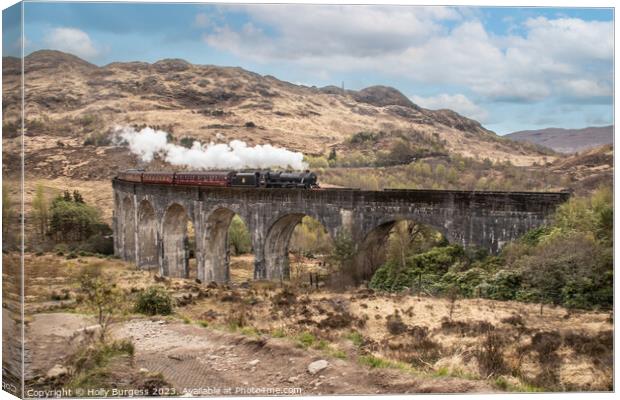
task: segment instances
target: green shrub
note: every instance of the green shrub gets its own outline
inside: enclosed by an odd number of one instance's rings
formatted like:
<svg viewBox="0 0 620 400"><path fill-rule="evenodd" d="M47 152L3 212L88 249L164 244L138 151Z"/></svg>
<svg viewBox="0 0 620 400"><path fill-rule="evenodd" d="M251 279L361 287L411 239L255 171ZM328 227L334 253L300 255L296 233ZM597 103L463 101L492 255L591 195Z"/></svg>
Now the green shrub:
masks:
<svg viewBox="0 0 620 400"><path fill-rule="evenodd" d="M97 123L98 122L98 118L96 115L86 114L78 118L77 121L80 124L84 127L88 127Z"/></svg>
<svg viewBox="0 0 620 400"><path fill-rule="evenodd" d="M358 362L363 365L369 366L371 368L383 368L398 369L410 373L415 371L410 364L398 361L394 361L382 358L372 355L364 355L359 357L358 358Z"/></svg>
<svg viewBox="0 0 620 400"><path fill-rule="evenodd" d="M343 155L339 157L336 163L336 166L353 168L356 167L364 167L373 166L375 163L375 158L369 155L367 155L359 151L353 151Z"/></svg>
<svg viewBox="0 0 620 400"><path fill-rule="evenodd" d="M172 300L169 294L164 290L166 289L156 286L152 286L145 291L140 293L136 301L135 308L136 312L148 315L168 315L172 313Z"/></svg>
<svg viewBox="0 0 620 400"><path fill-rule="evenodd" d="M302 253L306 256L310 256L316 254L327 254L331 249L331 238L325 228L320 222L313 218L305 216L299 225L297 225L291 237L289 245L290 251L297 253Z"/></svg>
<svg viewBox="0 0 620 400"><path fill-rule="evenodd" d="M51 294L50 297L51 300L56 301L66 300L70 299L70 293L67 291L60 292L60 293L54 290Z"/></svg>
<svg viewBox="0 0 620 400"><path fill-rule="evenodd" d="M371 355L366 355L364 356L359 356L358 360L360 364L369 366L371 368L390 368L393 363L388 360Z"/></svg>
<svg viewBox="0 0 620 400"><path fill-rule="evenodd" d="M457 288L460 294L466 297L480 296L481 285L486 282L488 275L487 271L479 267L475 267L459 272L448 272L441 278L440 287L442 293L451 285Z"/></svg>
<svg viewBox="0 0 620 400"><path fill-rule="evenodd" d="M85 203L77 190L72 196L67 190L63 196L59 196L53 200L50 209L49 235L58 241L68 242L84 240L95 234L111 233L111 229L101 221L99 210Z"/></svg>
<svg viewBox="0 0 620 400"><path fill-rule="evenodd" d="M271 332L271 336L275 338L282 338L286 336L286 332L281 328L276 328Z"/></svg>
<svg viewBox="0 0 620 400"><path fill-rule="evenodd" d="M339 349L332 349L328 350L329 355L335 358L341 359L345 359L347 358L347 354L343 351Z"/></svg>
<svg viewBox="0 0 620 400"><path fill-rule="evenodd" d="M131 341L124 339L122 340L112 341L111 343L105 342L99 342L95 345L82 348L82 349L72 356L72 364L77 372L80 372L98 367L104 366L113 358L120 355L127 355L131 357L135 354L135 347Z"/></svg>
<svg viewBox="0 0 620 400"><path fill-rule="evenodd" d="M385 132L377 132L361 131L351 136L347 141L351 144L366 144L364 143L372 144L376 143L381 137L385 136Z"/></svg>
<svg viewBox="0 0 620 400"><path fill-rule="evenodd" d="M389 261L377 270L370 282L370 287L374 289L388 291L400 291L406 288L414 288L421 282L423 290L428 290L433 288L438 289L436 284L454 263L464 260L464 252L462 247L454 245L432 248L431 250L411 256L406 259L406 267L402 269L402 265L399 262Z"/></svg>
<svg viewBox="0 0 620 400"><path fill-rule="evenodd" d="M191 137L184 137L180 139L179 144L184 147L187 148L191 148L196 140L195 138Z"/></svg>
<svg viewBox="0 0 620 400"><path fill-rule="evenodd" d="M91 133L91 134L87 136L83 143L84 146L107 146L111 145L112 141L111 137L108 133L104 132Z"/></svg>
<svg viewBox="0 0 620 400"><path fill-rule="evenodd" d="M297 335L297 339L299 346L305 349L314 345L317 339L316 338L312 333L306 331Z"/></svg>
<svg viewBox="0 0 620 400"><path fill-rule="evenodd" d="M496 300L515 300L521 288L522 277L520 271L510 270L500 270L494 274L487 280L486 285L481 285L480 294L484 297Z"/></svg>
<svg viewBox="0 0 620 400"><path fill-rule="evenodd" d="M3 122L2 128L2 132L3 138L13 138L19 136L21 131L21 124L20 120L14 120L16 121L11 121Z"/></svg>
<svg viewBox="0 0 620 400"><path fill-rule="evenodd" d="M536 228L529 231L524 235L520 238L521 242L525 243L526 245L533 246L537 245L541 240L545 236L551 233L551 228L546 226Z"/></svg>
<svg viewBox="0 0 620 400"><path fill-rule="evenodd" d="M324 157L318 156L320 157L316 157L305 155L304 160L308 165L311 168L329 168L329 164L328 160Z"/></svg>
<svg viewBox="0 0 620 400"><path fill-rule="evenodd" d="M104 255L110 255L114 254L113 239L112 235L106 235L99 233L88 237L79 247L82 252L92 253Z"/></svg>
<svg viewBox="0 0 620 400"><path fill-rule="evenodd" d="M328 349L329 345L329 344L326 340L320 339L322 340L318 340L313 346L314 349L320 350L324 350Z"/></svg>
<svg viewBox="0 0 620 400"><path fill-rule="evenodd" d="M354 262L355 248L355 244L349 231L344 230L339 232L334 239L331 253L327 256L327 261L333 269L332 285L341 288L352 282L358 282L365 278L365 271L359 271Z"/></svg>
<svg viewBox="0 0 620 400"><path fill-rule="evenodd" d="M610 258L605 257L605 250L591 235L579 232L572 232L566 233L556 232L534 248L530 255L525 256L516 261L516 267L523 271L524 288L537 294L539 302L576 307L580 308L596 304L607 307L612 305L611 298L606 297L604 293L611 281L613 267Z"/></svg>
<svg viewBox="0 0 620 400"><path fill-rule="evenodd" d="M250 235L249 231L246 226L242 219L237 215L235 215L230 223L228 237L229 244L234 255L245 254L251 252L252 248L252 244Z"/></svg>
<svg viewBox="0 0 620 400"><path fill-rule="evenodd" d="M481 343L474 353L474 355L478 361L480 372L483 376L500 375L509 371L505 361L502 350L506 345L506 339L498 333L491 331L486 333L485 340Z"/></svg>
<svg viewBox="0 0 620 400"><path fill-rule="evenodd" d="M69 250L68 246L64 243L60 243L56 245L55 245L53 250L58 256L62 256L67 253L69 252Z"/></svg>
<svg viewBox="0 0 620 400"><path fill-rule="evenodd" d="M240 333L247 336L260 336L260 333L257 328L256 328L252 326L245 326L247 327L243 327L240 329Z"/></svg>
<svg viewBox="0 0 620 400"><path fill-rule="evenodd" d="M356 347L360 347L363 344L364 340L363 336L357 331L353 330L346 335L345 338L351 341Z"/></svg>

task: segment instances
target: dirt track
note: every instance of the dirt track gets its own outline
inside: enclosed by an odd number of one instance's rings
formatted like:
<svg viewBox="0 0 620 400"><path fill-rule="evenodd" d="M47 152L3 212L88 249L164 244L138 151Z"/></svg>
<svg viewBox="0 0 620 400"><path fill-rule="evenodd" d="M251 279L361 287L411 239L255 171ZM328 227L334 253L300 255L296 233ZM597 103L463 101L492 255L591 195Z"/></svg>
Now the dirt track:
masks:
<svg viewBox="0 0 620 400"><path fill-rule="evenodd" d="M233 395L277 395L409 393L489 392L494 390L484 382L452 378L417 377L409 373L393 369L370 369L351 361L328 357L319 351L296 348L294 344L285 339L255 337L225 332L172 320L136 319L113 326L113 335L119 338L131 338L135 345L135 359L136 367L162 373L167 381L173 386L168 393L202 395L226 394ZM36 339L38 344L32 348L33 364L41 373L49 364L50 349L57 355L70 347L71 331L91 324L90 320L77 321L80 317L75 314L54 313L50 314L37 314L30 325L32 332L40 332ZM323 358L330 363L327 368L311 376L307 369L309 363ZM56 328L66 318L63 328Z"/></svg>
<svg viewBox="0 0 620 400"><path fill-rule="evenodd" d="M117 328L116 333L119 337L131 337L136 347L136 361L139 366L162 374L178 391L193 390L199 391L210 389L222 394L248 394L247 390L281 390L280 394L353 394L441 392L492 391L485 383L456 379L423 379L395 370L371 370L348 361L327 357L319 352L299 349L285 339L251 337L212 330L194 325L158 320L133 320ZM329 363L328 367L315 375L308 374L307 367L310 363L325 358ZM271 394L268 392L259 392L255 394Z"/></svg>

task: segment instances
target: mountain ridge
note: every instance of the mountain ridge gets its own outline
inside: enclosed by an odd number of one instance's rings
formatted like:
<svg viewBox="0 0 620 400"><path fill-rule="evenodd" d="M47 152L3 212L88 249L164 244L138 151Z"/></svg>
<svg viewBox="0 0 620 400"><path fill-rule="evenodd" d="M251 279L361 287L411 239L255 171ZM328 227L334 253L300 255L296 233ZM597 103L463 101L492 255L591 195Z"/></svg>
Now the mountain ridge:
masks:
<svg viewBox="0 0 620 400"><path fill-rule="evenodd" d="M555 151L562 153L574 153L613 143L613 139L614 125L607 125L605 126L593 126L575 129L559 128L551 127L542 129L528 130L513 132L504 136L512 140L528 142L547 147Z"/></svg>
<svg viewBox="0 0 620 400"><path fill-rule="evenodd" d="M464 116L452 110L443 109L435 110L425 109L414 103L397 89L392 87L381 85L374 85L358 90L347 90L343 93L341 89L334 86L328 86L323 88L309 87L301 85L296 85L279 79L271 75L261 75L240 67L220 66L209 64L192 64L184 59L176 58L168 58L159 60L152 63L140 61L113 62L100 66L90 63L72 54L56 50L43 49L35 51L25 57L25 73L33 72L41 67L52 68L57 68L62 61L64 67L70 66L96 70L108 70L117 68L126 69L142 68L147 69L152 68L159 72L181 72L193 67L215 68L230 71L237 71L267 80L272 80L280 84L289 85L301 89L305 89L335 95L349 95L359 102L380 107L391 106L398 106L426 112L441 114L447 111L459 118L470 122L485 130L479 122ZM3 59L19 62L19 58L8 56Z"/></svg>
<svg viewBox="0 0 620 400"><path fill-rule="evenodd" d="M335 147L340 152L356 151L367 152L388 151L401 141L412 147L426 146L420 154L443 154L510 162L516 165L530 165L554 158L534 147L501 138L475 121L450 110L428 110L417 105L395 88L378 85L356 91L302 86L240 68L192 64L184 60L171 58L150 63L141 61L113 62L99 67L70 54L51 50L41 50L30 54L24 58L26 148L30 160L38 166L31 170L58 176L67 175L92 177L112 174L108 166L122 168L135 166L137 159L124 148L118 148L109 142L110 133L116 126L151 127L167 131L177 140L186 138L204 143L241 140L251 145L269 144L315 156L327 156ZM5 116L3 142L8 148L19 145L17 123L20 117L20 76L14 60L5 59L3 79L3 111ZM350 146L351 138L361 133L369 133L378 140L363 148ZM59 165L47 160L61 160ZM88 161L79 161L88 154Z"/></svg>

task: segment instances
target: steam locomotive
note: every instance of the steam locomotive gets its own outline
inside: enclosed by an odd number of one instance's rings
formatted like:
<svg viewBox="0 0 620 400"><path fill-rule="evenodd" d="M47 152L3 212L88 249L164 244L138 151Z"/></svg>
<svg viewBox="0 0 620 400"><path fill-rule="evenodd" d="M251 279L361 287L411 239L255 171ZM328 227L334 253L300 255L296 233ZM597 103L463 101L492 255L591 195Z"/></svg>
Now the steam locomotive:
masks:
<svg viewBox="0 0 620 400"><path fill-rule="evenodd" d="M317 175L309 170L302 172L276 171L213 171L167 172L154 172L135 169L119 172L117 179L130 182L150 184L185 185L203 186L230 187L283 188L291 188L312 189L319 188Z"/></svg>

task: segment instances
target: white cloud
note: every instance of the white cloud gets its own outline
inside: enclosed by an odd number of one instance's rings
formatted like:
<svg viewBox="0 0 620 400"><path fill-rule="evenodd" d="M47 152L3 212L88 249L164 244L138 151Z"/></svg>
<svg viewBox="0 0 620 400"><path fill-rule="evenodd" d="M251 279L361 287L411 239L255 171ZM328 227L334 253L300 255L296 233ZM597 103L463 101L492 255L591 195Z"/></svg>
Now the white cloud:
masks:
<svg viewBox="0 0 620 400"><path fill-rule="evenodd" d="M52 49L63 51L76 55L83 58L90 59L98 56L100 52L96 47L90 37L86 32L75 28L65 27L59 27L51 30L45 38L44 41L45 45Z"/></svg>
<svg viewBox="0 0 620 400"><path fill-rule="evenodd" d="M205 28L209 26L210 24L210 20L208 15L204 13L200 13L195 16L194 22L194 26L200 28Z"/></svg>
<svg viewBox="0 0 620 400"><path fill-rule="evenodd" d="M606 46L593 50L586 43L605 41L613 36L611 23L605 30L600 22L593 23L596 35L589 34L587 40L576 40L580 33L589 23L582 21L575 23L570 22L558 21L550 28L548 37L537 28L531 27L525 37L499 37L488 34L480 22L474 21L465 22L455 28L447 35L432 38L421 46L411 46L404 54L402 62L392 61L386 65L400 65L399 74L407 74L421 81L465 86L476 93L494 99L517 101L537 101L554 94L565 94L563 80L590 79L607 76L611 80L611 66L612 48Z"/></svg>
<svg viewBox="0 0 620 400"><path fill-rule="evenodd" d="M543 17L526 20L525 25L528 29L528 45L561 60L572 60L585 57L590 59L611 60L613 56L613 45L612 22L592 21L586 21L575 18L563 18L551 20Z"/></svg>
<svg viewBox="0 0 620 400"><path fill-rule="evenodd" d="M373 6L254 5L240 8L250 14L254 23L247 24L233 35L233 31L227 26L220 26L205 36L205 41L210 45L222 50L229 50L253 58L261 60L273 58L302 59L330 56L334 54L358 57L373 57L388 53L401 51L414 43L420 43L435 33L439 33L443 28L437 21L447 19L455 19L459 17L455 10L439 7L393 7ZM274 38L264 33L256 24L274 27L278 33L278 38Z"/></svg>
<svg viewBox="0 0 620 400"><path fill-rule="evenodd" d="M613 90L610 83L595 81L597 80L581 79L571 79L573 80L568 80L562 83L566 90L568 95L581 98L606 96L610 96Z"/></svg>
<svg viewBox="0 0 620 400"><path fill-rule="evenodd" d="M510 32L524 31L520 34L497 35L489 33L477 18L450 8L425 7L252 5L241 9L249 14L251 21L238 30L226 25L217 25L205 32L204 39L209 45L245 58L267 63L292 62L299 68L333 71L368 71L379 72L427 84L460 86L487 99L522 102L538 101L554 95L567 96L611 96L613 51L613 22L589 21L573 18L548 19L544 17L529 19ZM444 23L447 18L457 24L450 29Z"/></svg>
<svg viewBox="0 0 620 400"><path fill-rule="evenodd" d="M462 94L439 94L439 95L427 97L416 96L412 96L411 100L415 103L425 108L434 109L448 109L453 110L465 116L481 122L486 122L489 116L488 112L483 108L477 105L464 95Z"/></svg>

